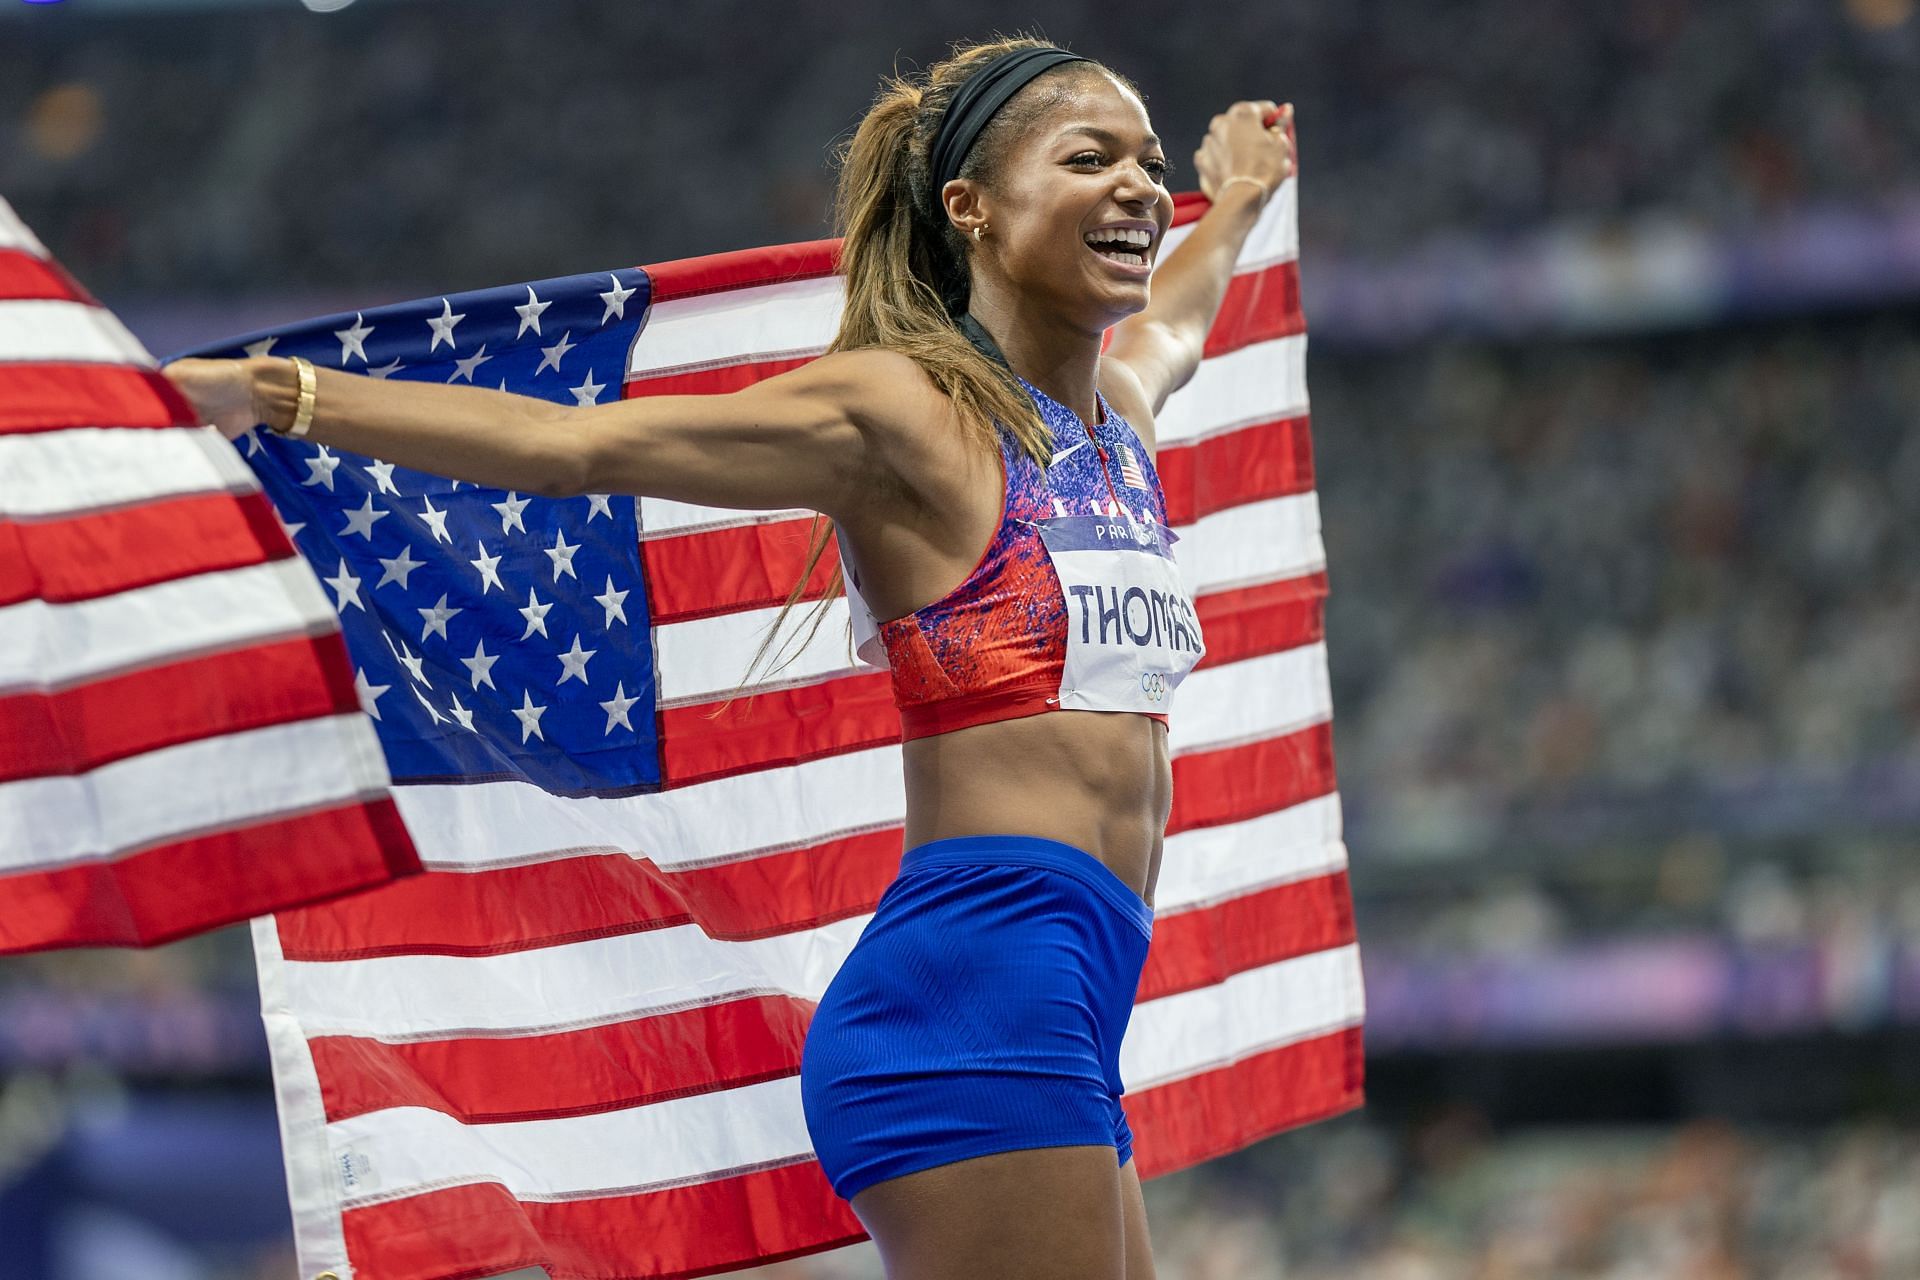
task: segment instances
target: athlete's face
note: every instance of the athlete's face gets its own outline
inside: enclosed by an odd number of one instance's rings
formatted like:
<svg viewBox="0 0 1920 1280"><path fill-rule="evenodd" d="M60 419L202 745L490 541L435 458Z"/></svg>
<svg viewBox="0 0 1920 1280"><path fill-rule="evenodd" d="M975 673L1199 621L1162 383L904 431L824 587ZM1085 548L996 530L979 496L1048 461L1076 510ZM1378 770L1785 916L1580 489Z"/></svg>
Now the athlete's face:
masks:
<svg viewBox="0 0 1920 1280"><path fill-rule="evenodd" d="M1071 81L1065 97L1024 134L1005 157L993 189L980 191L978 215L990 225L975 247L975 271L994 271L1021 294L1057 309L1090 329L1104 329L1148 305L1150 273L1174 210L1165 182L1167 161L1140 98L1107 75L1082 75Z"/></svg>

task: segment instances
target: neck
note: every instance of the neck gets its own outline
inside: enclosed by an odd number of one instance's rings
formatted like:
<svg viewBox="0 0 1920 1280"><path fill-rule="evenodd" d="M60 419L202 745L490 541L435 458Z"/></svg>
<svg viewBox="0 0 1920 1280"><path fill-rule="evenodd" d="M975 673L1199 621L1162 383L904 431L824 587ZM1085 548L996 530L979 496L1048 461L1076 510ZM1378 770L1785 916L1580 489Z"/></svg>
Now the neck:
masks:
<svg viewBox="0 0 1920 1280"><path fill-rule="evenodd" d="M991 293L975 289L967 311L993 336L1014 372L1076 414L1084 424L1095 424L1100 416L1097 388L1102 333L1082 330L1053 317L1038 315L1034 309L1010 307Z"/></svg>

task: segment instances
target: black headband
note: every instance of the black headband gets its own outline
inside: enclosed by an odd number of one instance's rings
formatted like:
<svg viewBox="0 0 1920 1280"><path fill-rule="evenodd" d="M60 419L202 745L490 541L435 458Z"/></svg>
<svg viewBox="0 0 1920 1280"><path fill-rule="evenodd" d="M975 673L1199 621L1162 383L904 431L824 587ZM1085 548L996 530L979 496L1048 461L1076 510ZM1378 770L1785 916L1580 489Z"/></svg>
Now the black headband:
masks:
<svg viewBox="0 0 1920 1280"><path fill-rule="evenodd" d="M1053 47L1027 47L1001 54L965 81L948 106L929 150L929 169L932 179L930 196L937 209L944 184L956 177L970 149L993 115L1017 92L1038 75L1063 62L1093 60Z"/></svg>

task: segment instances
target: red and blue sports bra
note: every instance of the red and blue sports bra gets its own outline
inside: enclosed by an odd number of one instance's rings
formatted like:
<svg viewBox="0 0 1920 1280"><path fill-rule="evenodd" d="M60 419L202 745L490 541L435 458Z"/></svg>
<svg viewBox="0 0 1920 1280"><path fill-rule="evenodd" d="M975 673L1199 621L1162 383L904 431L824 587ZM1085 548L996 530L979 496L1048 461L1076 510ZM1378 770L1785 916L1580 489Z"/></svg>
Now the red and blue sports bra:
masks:
<svg viewBox="0 0 1920 1280"><path fill-rule="evenodd" d="M1093 426L1022 378L1053 438L1052 465L1043 471L1004 428L999 431L1003 493L1002 519L973 570L948 595L898 619L875 621L842 550L842 564L859 658L870 665L889 668L905 740L1060 709L1135 711L1166 723L1173 689L1205 652L1197 617L1169 550L1176 536L1166 527L1164 494L1154 465L1133 428L1099 396L1103 419Z"/></svg>

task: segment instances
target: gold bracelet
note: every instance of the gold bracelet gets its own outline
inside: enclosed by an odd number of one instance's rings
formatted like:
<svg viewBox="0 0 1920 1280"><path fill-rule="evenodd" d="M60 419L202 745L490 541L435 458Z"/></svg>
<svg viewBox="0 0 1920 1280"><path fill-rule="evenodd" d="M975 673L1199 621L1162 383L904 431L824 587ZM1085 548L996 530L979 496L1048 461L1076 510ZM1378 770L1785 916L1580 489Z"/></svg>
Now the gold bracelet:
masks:
<svg viewBox="0 0 1920 1280"><path fill-rule="evenodd" d="M1235 175L1216 186L1215 191L1216 199L1229 185L1242 182L1254 185L1262 191L1262 207L1271 198L1271 190L1258 180L1248 175Z"/></svg>
<svg viewBox="0 0 1920 1280"><path fill-rule="evenodd" d="M316 402L316 376L312 365L304 357L294 356L292 359L296 367L299 385L296 413L292 423L282 434L302 438L308 434Z"/></svg>

